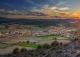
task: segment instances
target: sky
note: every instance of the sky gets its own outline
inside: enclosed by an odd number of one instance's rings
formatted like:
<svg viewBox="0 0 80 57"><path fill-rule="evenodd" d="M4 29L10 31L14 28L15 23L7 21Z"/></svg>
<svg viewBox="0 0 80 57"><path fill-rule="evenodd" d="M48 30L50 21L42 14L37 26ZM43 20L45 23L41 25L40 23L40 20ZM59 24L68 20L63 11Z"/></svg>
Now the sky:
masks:
<svg viewBox="0 0 80 57"><path fill-rule="evenodd" d="M80 0L0 0L0 17L13 18L19 18L34 19L71 19L69 18L74 19L80 19Z"/></svg>

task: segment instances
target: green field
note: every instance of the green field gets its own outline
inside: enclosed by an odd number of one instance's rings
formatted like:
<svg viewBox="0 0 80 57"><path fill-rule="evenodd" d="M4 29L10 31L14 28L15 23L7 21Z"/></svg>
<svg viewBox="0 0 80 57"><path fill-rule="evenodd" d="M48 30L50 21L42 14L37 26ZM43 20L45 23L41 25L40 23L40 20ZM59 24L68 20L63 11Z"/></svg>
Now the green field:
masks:
<svg viewBox="0 0 80 57"><path fill-rule="evenodd" d="M16 45L14 46L16 46L29 47L33 48L37 48L39 44L32 43L28 43L24 42L25 43L21 42L19 42L12 44L8 44L0 43L0 49L2 49ZM43 44L40 45L43 46Z"/></svg>
<svg viewBox="0 0 80 57"><path fill-rule="evenodd" d="M51 39L56 38L60 38L60 36L58 35L47 35L45 36L37 36L38 38L45 39Z"/></svg>
<svg viewBox="0 0 80 57"><path fill-rule="evenodd" d="M0 29L2 29L6 27L4 25L0 25Z"/></svg>
<svg viewBox="0 0 80 57"><path fill-rule="evenodd" d="M3 49L11 46L13 45L9 44L0 43L0 49Z"/></svg>
<svg viewBox="0 0 80 57"><path fill-rule="evenodd" d="M37 48L39 44L32 43L28 43L24 42L26 43L20 42L16 43L13 45L19 46L28 47ZM42 44L41 46L43 46Z"/></svg>

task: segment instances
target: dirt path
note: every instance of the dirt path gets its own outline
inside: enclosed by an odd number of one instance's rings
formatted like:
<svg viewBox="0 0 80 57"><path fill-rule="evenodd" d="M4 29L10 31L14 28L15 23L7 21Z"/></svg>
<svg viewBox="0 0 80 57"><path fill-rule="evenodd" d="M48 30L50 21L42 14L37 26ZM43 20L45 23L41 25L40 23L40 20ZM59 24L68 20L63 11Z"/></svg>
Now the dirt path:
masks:
<svg viewBox="0 0 80 57"><path fill-rule="evenodd" d="M42 40L36 43L39 44L43 44L48 43L46 44L50 44L55 40L50 39L52 40ZM61 42L64 44L71 42L68 40L63 39L65 40L60 40L60 39L56 41Z"/></svg>
<svg viewBox="0 0 80 57"><path fill-rule="evenodd" d="M39 38L29 37L23 37L15 38L17 37L13 38L0 38L0 42L4 43L8 43L8 44L17 42L21 41L21 42L25 41L25 42L29 40L31 42L36 42L40 39Z"/></svg>

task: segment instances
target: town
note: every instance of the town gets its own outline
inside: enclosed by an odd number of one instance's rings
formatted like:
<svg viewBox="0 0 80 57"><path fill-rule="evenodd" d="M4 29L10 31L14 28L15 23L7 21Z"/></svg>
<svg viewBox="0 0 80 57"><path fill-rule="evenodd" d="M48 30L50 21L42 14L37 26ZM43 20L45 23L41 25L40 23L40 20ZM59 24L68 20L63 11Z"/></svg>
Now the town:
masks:
<svg viewBox="0 0 80 57"><path fill-rule="evenodd" d="M39 36L52 35L58 35L65 34L69 32L73 31L73 29L67 28L55 27L52 28L48 29L46 27L46 30L38 30L38 29L34 31L32 31L25 29L22 31L18 29L12 29L14 28L10 29L11 28L7 29L10 31L6 31L2 32L4 31L0 32L0 38L11 37L21 37L34 36ZM19 24L14 24L17 26ZM13 26L12 24L11 26ZM14 25L14 27L15 27L15 26ZM34 28L35 28L35 27L34 26ZM74 29L75 29L75 28L74 27ZM12 31L11 32L11 30L12 30Z"/></svg>

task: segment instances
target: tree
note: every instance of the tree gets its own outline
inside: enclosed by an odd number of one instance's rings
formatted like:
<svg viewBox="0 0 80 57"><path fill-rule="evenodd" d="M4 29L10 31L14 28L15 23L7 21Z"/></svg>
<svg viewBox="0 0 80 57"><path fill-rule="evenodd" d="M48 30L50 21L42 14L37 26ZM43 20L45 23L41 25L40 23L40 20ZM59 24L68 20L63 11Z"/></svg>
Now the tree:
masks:
<svg viewBox="0 0 80 57"><path fill-rule="evenodd" d="M8 29L10 27L7 25L5 25L5 28Z"/></svg>
<svg viewBox="0 0 80 57"><path fill-rule="evenodd" d="M54 42L53 43L52 41L51 46L54 46Z"/></svg>
<svg viewBox="0 0 80 57"><path fill-rule="evenodd" d="M57 38L55 38L53 39L57 40Z"/></svg>
<svg viewBox="0 0 80 57"><path fill-rule="evenodd" d="M26 48L22 48L20 51L20 52L24 52L28 50Z"/></svg>
<svg viewBox="0 0 80 57"><path fill-rule="evenodd" d="M59 44L59 42L55 41L51 43L51 46L58 46Z"/></svg>
<svg viewBox="0 0 80 57"><path fill-rule="evenodd" d="M37 48L38 49L42 48L41 44L40 46L39 44Z"/></svg>
<svg viewBox="0 0 80 57"><path fill-rule="evenodd" d="M80 39L76 38L72 41L78 41Z"/></svg>
<svg viewBox="0 0 80 57"><path fill-rule="evenodd" d="M48 49L48 48L52 47L48 44L44 44L43 47L44 48Z"/></svg>
<svg viewBox="0 0 80 57"><path fill-rule="evenodd" d="M25 41L22 42L25 43Z"/></svg>
<svg viewBox="0 0 80 57"><path fill-rule="evenodd" d="M25 43L30 43L30 41L28 41Z"/></svg>
<svg viewBox="0 0 80 57"><path fill-rule="evenodd" d="M19 48L17 47L13 50L13 54L18 54L19 52Z"/></svg>
<svg viewBox="0 0 80 57"><path fill-rule="evenodd" d="M64 43L60 42L60 46L61 45Z"/></svg>

